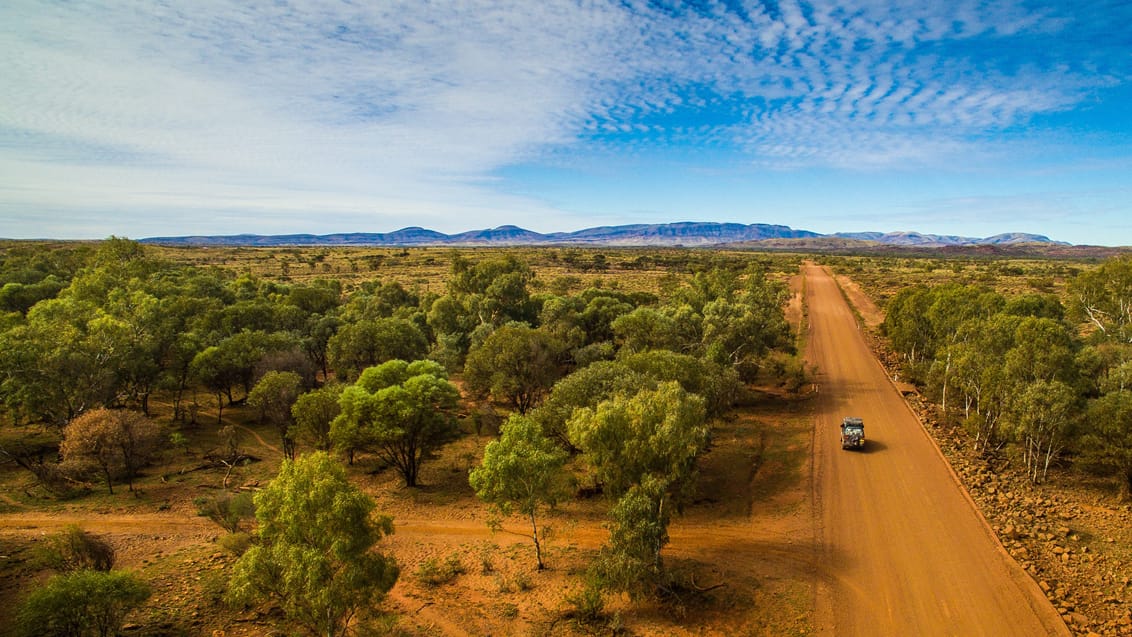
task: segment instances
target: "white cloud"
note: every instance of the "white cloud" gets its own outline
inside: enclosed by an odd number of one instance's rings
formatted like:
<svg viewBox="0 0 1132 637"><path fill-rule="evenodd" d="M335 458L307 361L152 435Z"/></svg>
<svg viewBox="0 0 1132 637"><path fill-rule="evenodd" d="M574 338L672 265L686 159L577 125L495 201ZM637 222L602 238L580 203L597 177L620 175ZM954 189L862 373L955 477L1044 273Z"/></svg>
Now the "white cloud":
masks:
<svg viewBox="0 0 1132 637"><path fill-rule="evenodd" d="M503 166L557 159L563 152L628 154L662 151L672 141L742 149L756 165L783 168L802 166L869 167L937 163L971 151L984 135L1075 104L1094 81L1077 71L996 59L963 47L1065 29L1065 19L1015 3L967 0L950 3L870 0L847 2L713 3L666 12L643 0L617 2L561 0L322 2L303 0L267 4L217 0L184 3L141 0L51 4L34 0L10 0L0 7L0 83L6 97L0 101L0 224L17 222L14 211L33 207L115 209L145 215L147 210L237 210L276 215L278 226L307 227L312 215L339 211L354 219L388 215L389 223L418 214L452 215L438 229L459 230L499 222L533 220L545 227L566 216L533 199L501 193L487 177ZM721 122L697 122L704 105L722 106Z"/></svg>

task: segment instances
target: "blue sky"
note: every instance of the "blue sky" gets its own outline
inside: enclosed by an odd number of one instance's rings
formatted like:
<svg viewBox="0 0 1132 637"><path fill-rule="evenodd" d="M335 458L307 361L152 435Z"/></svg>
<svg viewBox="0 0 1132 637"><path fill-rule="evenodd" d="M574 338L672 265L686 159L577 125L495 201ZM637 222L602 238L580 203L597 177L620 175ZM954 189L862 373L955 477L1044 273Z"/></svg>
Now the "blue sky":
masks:
<svg viewBox="0 0 1132 637"><path fill-rule="evenodd" d="M1074 243L1132 246L1132 1L811 1L475 0L248 1L196 0L192 2L4 0L0 13L0 236L74 238L200 234L384 232L415 224L449 233L513 223L542 233L601 225L692 220L782 224L818 232L907 230L982 237L1004 232L1031 232Z"/></svg>

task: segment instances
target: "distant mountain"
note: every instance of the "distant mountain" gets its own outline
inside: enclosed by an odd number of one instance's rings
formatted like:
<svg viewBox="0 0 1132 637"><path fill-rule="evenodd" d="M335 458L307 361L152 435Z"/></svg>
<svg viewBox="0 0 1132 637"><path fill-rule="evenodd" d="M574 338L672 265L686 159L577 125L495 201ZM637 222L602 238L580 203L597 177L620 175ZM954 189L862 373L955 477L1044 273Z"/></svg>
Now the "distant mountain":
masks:
<svg viewBox="0 0 1132 637"><path fill-rule="evenodd" d="M947 235L922 234L917 232L895 232L889 233L867 232L859 233L837 233L828 236L874 242L889 245L925 247L935 247L973 245L1010 245L1030 243L1058 243L1042 235L1019 233L1000 234L985 238L975 238Z"/></svg>
<svg viewBox="0 0 1132 637"><path fill-rule="evenodd" d="M345 233L322 235L303 234L158 237L142 239L145 243L187 246L301 246L324 245L377 246L510 246L541 245L642 246L682 246L697 247L728 244L757 245L761 242L777 243L786 240L848 240L895 246L934 247L981 245L1013 245L1030 243L1061 244L1041 235L1013 233L984 238L974 238L903 232L884 233L874 232L821 234L780 225L698 222L679 222L662 224L638 224L589 228L577 231L543 234L511 225L450 235L419 227L409 227L388 233Z"/></svg>

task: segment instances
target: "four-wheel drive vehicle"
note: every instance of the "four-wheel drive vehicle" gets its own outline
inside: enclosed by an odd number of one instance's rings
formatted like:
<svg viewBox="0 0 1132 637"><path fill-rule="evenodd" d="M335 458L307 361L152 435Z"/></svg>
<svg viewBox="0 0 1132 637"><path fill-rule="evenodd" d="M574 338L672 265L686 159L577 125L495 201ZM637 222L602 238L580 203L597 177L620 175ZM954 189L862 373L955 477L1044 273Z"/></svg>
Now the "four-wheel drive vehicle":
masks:
<svg viewBox="0 0 1132 637"><path fill-rule="evenodd" d="M864 424L861 418L855 417L845 417L841 425L841 445L843 449L862 449L865 444Z"/></svg>

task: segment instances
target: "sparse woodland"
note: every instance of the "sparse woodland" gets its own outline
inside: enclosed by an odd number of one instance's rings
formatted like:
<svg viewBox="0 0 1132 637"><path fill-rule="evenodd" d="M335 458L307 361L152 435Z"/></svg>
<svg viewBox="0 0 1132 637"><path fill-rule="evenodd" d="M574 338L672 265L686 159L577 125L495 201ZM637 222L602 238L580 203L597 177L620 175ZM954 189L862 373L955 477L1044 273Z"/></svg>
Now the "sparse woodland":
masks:
<svg viewBox="0 0 1132 637"><path fill-rule="evenodd" d="M667 525L690 499L698 458L711 444L711 420L725 414L755 380L799 387L804 375L783 310L788 294L781 273L797 261L779 258L775 277L768 276L768 259L705 252L629 253L617 259L583 251L432 251L418 264L388 270L409 252L363 257L371 276L336 278L317 250L303 281L297 281L290 251L275 251L279 271L258 273L239 262L185 263L200 252L168 251L115 237L92 245L11 244L4 249L0 362L4 460L23 469L27 501L82 503L100 481L110 494L171 454L192 453L223 476L225 490L235 468L260 460L240 448L241 430L254 425L289 462L329 449L341 464L373 472L392 468L409 490L420 485L420 469L467 431L458 421L471 420L476 433L502 434L471 476L486 509L528 516L538 567L544 567L537 513L581 488L605 494L612 532L584 579L588 591L579 597L580 617L600 618L603 595L624 591L650 597L679 586L662 561ZM330 552L367 550L378 538L355 512L335 521L321 506L295 501L289 514L299 525L293 530L271 526L269 498L292 498L274 481L250 503L224 495L194 499L195 506L233 533L224 539L238 554L229 602L278 604L286 624L324 635L355 631L380 609L362 608L354 593L330 584L335 567L303 557L318 540L333 541ZM291 578L327 577L328 589L319 592L290 583ZM398 568L381 561L375 579L387 591ZM440 290L420 278L438 269L445 282ZM360 587L370 576L362 573L344 578ZM300 599L332 594L342 600ZM356 276L358 259L345 256Z"/></svg>
<svg viewBox="0 0 1132 637"><path fill-rule="evenodd" d="M785 310L801 256L698 250L580 250L168 249L112 238L91 244L8 243L0 247L0 438L5 512L129 506L188 507L217 522L217 541L232 558L208 578L215 612L312 634L395 634L399 628L381 601L413 565L399 564L386 544L394 523L367 493L376 476L396 476L401 491L428 495L422 471L465 440L462 480L489 526L499 529L517 515L536 571L548 566L543 518L558 506L597 494L608 532L572 577L562 616L583 630L618 630L606 604L663 604L707 590L664 560L671 522L696 502L701 465L736 406L758 400L755 386L789 395L806 387L807 373ZM1018 462L1035 485L1055 471L1104 479L1130 493L1132 479L1132 260L1119 258L1099 263L952 261L921 267L927 260L841 257L836 268L862 281L886 308L883 334L901 357L905 376L969 433L979 455ZM96 621L111 621L110 635L130 619L130 634L193 634L193 626L145 610L151 587L143 573L77 568L104 574L87 581L31 559L9 573L47 592L97 585L111 573L120 578L99 591L121 610L111 618L61 617L59 635ZM189 473L212 476L209 489L151 504L146 492ZM468 567L458 560L420 563L415 578L443 583ZM10 594L0 604L52 617L52 598Z"/></svg>

